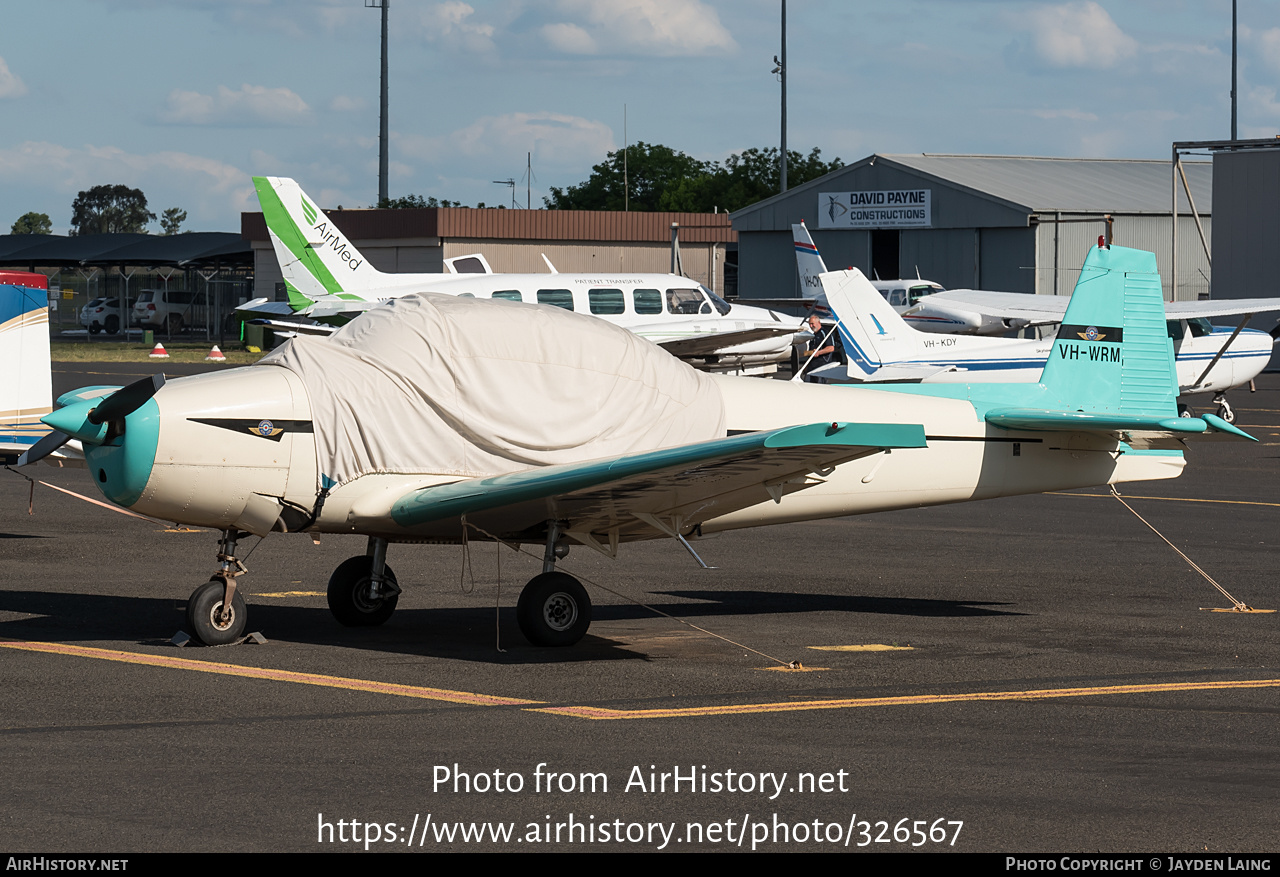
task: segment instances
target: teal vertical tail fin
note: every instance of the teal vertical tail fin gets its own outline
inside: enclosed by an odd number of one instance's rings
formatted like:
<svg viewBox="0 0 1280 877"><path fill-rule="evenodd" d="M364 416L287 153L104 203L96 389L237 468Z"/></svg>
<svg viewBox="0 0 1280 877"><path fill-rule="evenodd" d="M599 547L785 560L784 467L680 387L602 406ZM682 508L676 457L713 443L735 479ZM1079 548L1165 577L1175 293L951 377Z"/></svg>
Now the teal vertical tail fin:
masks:
<svg viewBox="0 0 1280 877"><path fill-rule="evenodd" d="M1163 297L1155 256L1150 252L1114 246L1107 248L1095 247L1089 252L1040 380L1064 409L1155 416L1175 416L1178 387L1171 341L1167 333Z"/></svg>

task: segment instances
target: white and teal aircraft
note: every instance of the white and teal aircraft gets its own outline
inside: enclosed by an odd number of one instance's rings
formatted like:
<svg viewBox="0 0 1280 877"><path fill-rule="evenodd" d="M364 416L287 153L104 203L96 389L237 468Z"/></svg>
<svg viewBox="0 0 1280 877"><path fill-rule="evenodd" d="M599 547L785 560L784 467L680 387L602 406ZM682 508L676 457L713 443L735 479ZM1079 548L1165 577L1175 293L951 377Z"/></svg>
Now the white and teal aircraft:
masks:
<svg viewBox="0 0 1280 877"><path fill-rule="evenodd" d="M522 591L516 614L524 634L537 645L570 645L586 634L591 602L580 582L555 567L573 542L616 558L623 543L671 537L693 553L690 539L726 530L1114 483L1178 477L1185 465L1184 440L1195 438L1252 439L1218 416L1178 417L1178 384L1153 254L1115 247L1090 251L1052 352L1036 382L907 384L873 388L816 385L701 374L624 332L558 309L425 295L400 298L324 339L295 338L260 365L169 381L146 379L99 400L68 402L43 420L65 440L81 440L94 483L113 503L156 518L221 530L218 573L193 594L187 608L192 631L205 643L231 642L245 629L246 607L236 588L238 539L288 532L364 534L369 550L337 567L328 589L330 609L346 625L378 625L391 618L402 586L386 561L391 544L492 539L543 546L545 568ZM486 432L482 417L430 419L434 438L422 438L418 420L459 402L507 422ZM425 338L430 332L477 348L464 368ZM528 355L508 348L531 316L539 323ZM461 463L438 461L433 450L451 442L463 448ZM840 271L821 277L827 289L842 289L858 275ZM583 423L560 412L586 412L585 421L610 408L623 420ZM429 384L438 388L429 405L406 388ZM619 446L597 443L620 433L643 436ZM478 455L478 431L502 458ZM697 428L669 430L672 417ZM447 326L423 317L447 312ZM641 405L637 389L660 401Z"/></svg>
<svg viewBox="0 0 1280 877"><path fill-rule="evenodd" d="M904 381L977 383L1037 380L1048 358L1067 333L1083 336L1086 327L1065 322L1069 298L1000 294L1019 299L1048 299L1062 304L1054 322L1060 324L1056 338L1028 339L926 333L911 327L856 268L836 283L838 291L823 280L826 267L803 223L793 225L798 267L806 287L825 291L824 303L838 321L848 365L832 365L812 374L829 381L868 383ZM1269 363L1275 339L1260 330L1212 327L1205 318L1165 319L1166 330L1174 349L1179 391L1182 395L1213 393L1218 415L1232 423L1235 417L1224 392L1252 381ZM1186 302L1205 313L1239 313L1256 305L1246 302ZM1273 300L1272 306L1280 310L1280 300ZM1166 318L1173 306L1166 303ZM1210 306L1220 307L1220 311L1206 310Z"/></svg>
<svg viewBox="0 0 1280 877"><path fill-rule="evenodd" d="M379 272L293 179L255 176L254 183L287 290L287 302L258 298L237 308L241 314L283 332L327 333L363 312L402 295L425 292L546 304L604 319L653 342L699 369L736 374L771 374L789 355L797 328L795 321L763 308L727 302L702 285L680 275L631 273L580 274L556 272L548 260L549 274L494 274L483 256L471 255L445 260L446 273L399 274ZM316 320L320 325L301 325L297 318Z"/></svg>

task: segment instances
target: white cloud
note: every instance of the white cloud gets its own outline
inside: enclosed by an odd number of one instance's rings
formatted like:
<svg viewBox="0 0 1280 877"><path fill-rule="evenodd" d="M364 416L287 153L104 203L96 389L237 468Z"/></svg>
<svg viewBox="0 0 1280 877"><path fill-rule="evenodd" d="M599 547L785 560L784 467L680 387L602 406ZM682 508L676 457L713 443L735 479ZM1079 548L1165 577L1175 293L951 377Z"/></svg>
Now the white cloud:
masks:
<svg viewBox="0 0 1280 877"><path fill-rule="evenodd" d="M543 38L556 50L574 54L600 54L604 52L623 54L645 54L665 56L713 54L736 50L737 44L721 22L715 9L698 0L557 0L556 11L570 20L549 24L540 29Z"/></svg>
<svg viewBox="0 0 1280 877"><path fill-rule="evenodd" d="M328 107L331 111L340 112L345 112L358 111L364 108L366 103L363 98L343 95L336 95L330 101Z"/></svg>
<svg viewBox="0 0 1280 877"><path fill-rule="evenodd" d="M1042 119L1048 120L1062 118L1078 121L1094 122L1098 120L1098 116L1094 113L1075 109L1041 109L1031 111L1032 115Z"/></svg>
<svg viewBox="0 0 1280 877"><path fill-rule="evenodd" d="M311 110L304 100L289 88L272 88L245 84L235 91L220 84L215 95L177 89L172 90L160 115L161 121L173 124L250 126L298 125L311 121Z"/></svg>
<svg viewBox="0 0 1280 877"><path fill-rule="evenodd" d="M569 54L595 54L597 50L594 38L585 30L577 25L569 23L558 23L543 26L540 31L544 39L552 49Z"/></svg>
<svg viewBox="0 0 1280 877"><path fill-rule="evenodd" d="M1266 66L1273 70L1280 71L1280 28L1272 28L1259 32L1250 34L1251 42L1256 42L1262 59Z"/></svg>
<svg viewBox="0 0 1280 877"><path fill-rule="evenodd" d="M27 88L21 79L11 72L4 59L0 56L0 99L6 98L19 97L27 93Z"/></svg>
<svg viewBox="0 0 1280 877"><path fill-rule="evenodd" d="M1254 86L1245 92L1244 104L1252 115L1274 118L1280 118L1280 101L1277 101L1277 92L1275 88L1260 86ZM1273 131L1262 136L1273 136L1275 132Z"/></svg>
<svg viewBox="0 0 1280 877"><path fill-rule="evenodd" d="M407 156L433 163L465 157L487 158L494 155L506 160L519 157L523 163L524 152L531 151L544 164L559 166L579 166L599 163L615 146L612 130L604 123L580 117L548 112L518 113L480 118L471 124L444 137L392 136L396 147Z"/></svg>
<svg viewBox="0 0 1280 877"><path fill-rule="evenodd" d="M1042 6L1016 16L1017 27L1030 33L1035 52L1043 61L1054 67L1111 67L1120 61L1135 54L1138 49L1138 42L1123 32L1105 10L1092 0Z"/></svg>
<svg viewBox="0 0 1280 877"><path fill-rule="evenodd" d="M493 41L495 29L492 25L474 20L475 10L471 5L460 0L448 0L444 2L436 4L419 13L419 23L428 39L432 41L446 41L470 52L485 52L494 48Z"/></svg>
<svg viewBox="0 0 1280 877"><path fill-rule="evenodd" d="M215 159L187 153L165 151L146 154L129 153L117 147L88 145L76 148L48 142L28 141L0 151L0 180L12 186L38 184L41 188L71 195L96 185L121 183L144 191L154 212L175 204L189 210L194 221L199 220L228 229L238 226L239 212L258 209L250 176L240 169Z"/></svg>

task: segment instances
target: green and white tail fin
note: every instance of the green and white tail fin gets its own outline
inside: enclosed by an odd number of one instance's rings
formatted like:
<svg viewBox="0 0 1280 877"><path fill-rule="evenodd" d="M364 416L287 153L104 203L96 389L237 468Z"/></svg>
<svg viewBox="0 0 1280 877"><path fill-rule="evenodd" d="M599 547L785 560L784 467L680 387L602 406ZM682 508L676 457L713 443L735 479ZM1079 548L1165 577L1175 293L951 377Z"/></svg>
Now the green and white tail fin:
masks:
<svg viewBox="0 0 1280 877"><path fill-rule="evenodd" d="M1155 257L1151 252L1115 246L1090 249L1040 380L1060 401L1064 409L1152 416L1175 416L1178 387L1172 343L1168 336L1162 290Z"/></svg>
<svg viewBox="0 0 1280 877"><path fill-rule="evenodd" d="M286 283L290 285L291 302L295 294L315 299L323 295L353 297L368 301L377 297L366 292L387 285L384 275L372 266L325 213L290 178L254 177L254 184Z"/></svg>

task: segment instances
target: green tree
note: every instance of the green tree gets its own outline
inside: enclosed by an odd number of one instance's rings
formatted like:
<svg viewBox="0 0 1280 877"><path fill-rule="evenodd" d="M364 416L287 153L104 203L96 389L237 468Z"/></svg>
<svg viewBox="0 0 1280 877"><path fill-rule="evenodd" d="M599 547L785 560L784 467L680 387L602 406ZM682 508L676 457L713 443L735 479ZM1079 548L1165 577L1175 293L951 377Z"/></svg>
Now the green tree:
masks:
<svg viewBox="0 0 1280 877"><path fill-rule="evenodd" d="M439 200L433 196L424 199L421 195L410 194L397 198L390 198L380 199L376 206L377 208L392 209L432 208L441 207L460 207L464 205L459 201Z"/></svg>
<svg viewBox="0 0 1280 877"><path fill-rule="evenodd" d="M662 145L639 142L626 149L626 186L624 190L624 150L608 153L606 161L593 167L590 177L582 183L563 189L552 187L550 196L543 199L549 209L620 210L654 211L667 209L661 203L664 192L686 180L705 176L715 168L714 164L698 160L686 154Z"/></svg>
<svg viewBox="0 0 1280 877"><path fill-rule="evenodd" d="M146 224L155 219L155 214L147 210L147 200L142 191L118 185L101 185L79 192L72 206L73 211L71 233L77 235L108 233L147 233Z"/></svg>
<svg viewBox="0 0 1280 877"><path fill-rule="evenodd" d="M172 207L164 210L160 220L163 235L173 235L179 233L183 222L187 220L187 212L176 207Z"/></svg>
<svg viewBox="0 0 1280 877"><path fill-rule="evenodd" d="M773 147L764 149L751 148L729 156L724 163L700 161L664 146L639 143L629 150L627 162L630 192L630 209L691 212L734 211L778 193L780 184L779 150ZM624 205L622 193L622 156L620 152L610 153L606 162L596 166L587 181L565 189L551 188L552 195L544 200L550 209L622 210ZM817 147L806 156L788 149L788 185L800 185L843 166L841 159L824 162Z"/></svg>
<svg viewBox="0 0 1280 877"><path fill-rule="evenodd" d="M10 234L34 234L47 235L52 233L52 225L49 216L43 213L28 212L13 223Z"/></svg>

